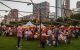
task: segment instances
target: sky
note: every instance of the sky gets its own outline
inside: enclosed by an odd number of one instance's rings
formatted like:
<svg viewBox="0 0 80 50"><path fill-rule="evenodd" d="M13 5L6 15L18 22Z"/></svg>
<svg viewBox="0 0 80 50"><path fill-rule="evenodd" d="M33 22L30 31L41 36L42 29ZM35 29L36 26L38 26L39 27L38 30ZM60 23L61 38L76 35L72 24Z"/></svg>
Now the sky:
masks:
<svg viewBox="0 0 80 50"><path fill-rule="evenodd" d="M7 5L13 9L18 9L20 11L32 12L32 5L28 5L24 3L20 3L7 1L0 0L0 2L2 2ZM38 3L46 1L50 3L50 6L55 6L55 0L33 0L34 3ZM72 9L76 8L76 5L77 1L80 1L80 0L74 0L70 0L70 8ZM10 9L1 4L0 5L0 10L10 10ZM9 12L0 11L0 15L3 16L8 14ZM30 13L26 13L18 12L24 16L27 15L31 14ZM30 0L15 0L13 1L18 1L31 2ZM50 12L55 12L55 9L52 7L50 7ZM19 17L21 17L20 14Z"/></svg>

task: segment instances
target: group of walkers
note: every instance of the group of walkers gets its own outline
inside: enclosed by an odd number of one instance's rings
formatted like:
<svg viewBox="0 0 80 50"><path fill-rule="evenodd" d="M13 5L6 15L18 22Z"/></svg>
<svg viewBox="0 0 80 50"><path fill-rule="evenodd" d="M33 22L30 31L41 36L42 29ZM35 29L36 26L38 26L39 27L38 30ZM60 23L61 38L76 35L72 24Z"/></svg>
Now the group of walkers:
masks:
<svg viewBox="0 0 80 50"><path fill-rule="evenodd" d="M4 36L7 35L5 36L10 36L15 35L13 36L17 35L17 46L16 47L20 49L21 49L22 45L21 47L21 42L24 37L26 40L35 40L35 39L39 40L40 39L41 48L42 46L43 48L47 45L52 46L50 45L54 46L58 46L57 45L65 43L66 44L70 44L71 43L71 39L74 38L78 38L78 37L80 34L80 28L77 26L49 26L45 28L39 28L35 27L34 29L34 27L32 28L24 29L21 24L17 27L5 27L7 26L2 27L2 33L3 31L2 35Z"/></svg>

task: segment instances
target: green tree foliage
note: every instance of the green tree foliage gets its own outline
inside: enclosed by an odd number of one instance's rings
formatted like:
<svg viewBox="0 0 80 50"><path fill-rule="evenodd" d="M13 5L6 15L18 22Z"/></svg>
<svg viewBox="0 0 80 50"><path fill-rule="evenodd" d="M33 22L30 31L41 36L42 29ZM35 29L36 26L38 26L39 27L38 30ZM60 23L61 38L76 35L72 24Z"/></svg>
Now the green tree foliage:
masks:
<svg viewBox="0 0 80 50"><path fill-rule="evenodd" d="M71 19L73 19L80 20L80 13L76 13L78 14L71 15Z"/></svg>
<svg viewBox="0 0 80 50"><path fill-rule="evenodd" d="M72 20L71 20L71 24L74 25L79 25L80 23L79 19L80 21L80 13L76 13L78 14L71 15L70 18L71 19L74 19Z"/></svg>

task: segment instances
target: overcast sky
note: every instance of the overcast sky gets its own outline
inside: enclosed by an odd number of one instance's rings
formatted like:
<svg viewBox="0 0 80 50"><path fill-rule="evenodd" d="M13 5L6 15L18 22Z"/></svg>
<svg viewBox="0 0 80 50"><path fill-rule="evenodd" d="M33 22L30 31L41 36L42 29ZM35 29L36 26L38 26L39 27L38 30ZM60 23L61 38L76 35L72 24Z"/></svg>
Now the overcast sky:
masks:
<svg viewBox="0 0 80 50"><path fill-rule="evenodd" d="M7 5L13 9L18 9L20 11L32 12L32 6L33 5L29 6L28 5L24 3L20 3L14 2L4 1L0 0L2 2ZM50 6L55 6L55 0L33 0L34 3L38 3L46 1L50 3ZM70 8L72 9L76 8L76 5L77 1L80 1L80 0L74 0L70 0ZM0 5L0 10L10 10L10 9L1 4ZM0 11L0 15L3 16L8 14L8 12L4 12ZM50 8L50 12L54 12L56 10L54 8ZM23 1L30 2L30 0L14 0L17 1ZM30 14L28 13L23 13L19 12L23 15L25 15L23 16Z"/></svg>

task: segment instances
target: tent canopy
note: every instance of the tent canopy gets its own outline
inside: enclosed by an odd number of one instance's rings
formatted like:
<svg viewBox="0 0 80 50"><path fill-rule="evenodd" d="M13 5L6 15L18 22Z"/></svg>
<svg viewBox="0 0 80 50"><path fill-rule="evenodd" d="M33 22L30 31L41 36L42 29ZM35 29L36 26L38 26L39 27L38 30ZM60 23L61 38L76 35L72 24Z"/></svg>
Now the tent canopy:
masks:
<svg viewBox="0 0 80 50"><path fill-rule="evenodd" d="M28 22L26 23L28 24L23 25L23 28L26 28L35 27L34 23L33 25L30 21Z"/></svg>
<svg viewBox="0 0 80 50"><path fill-rule="evenodd" d="M25 25L28 26L36 26L30 22L30 21Z"/></svg>

